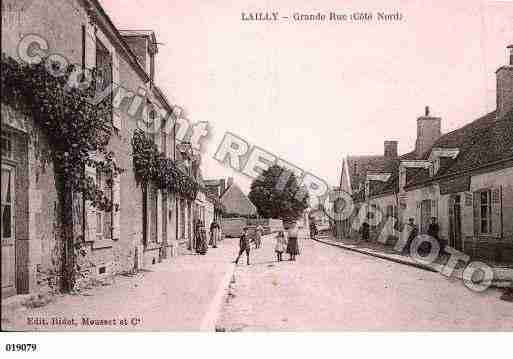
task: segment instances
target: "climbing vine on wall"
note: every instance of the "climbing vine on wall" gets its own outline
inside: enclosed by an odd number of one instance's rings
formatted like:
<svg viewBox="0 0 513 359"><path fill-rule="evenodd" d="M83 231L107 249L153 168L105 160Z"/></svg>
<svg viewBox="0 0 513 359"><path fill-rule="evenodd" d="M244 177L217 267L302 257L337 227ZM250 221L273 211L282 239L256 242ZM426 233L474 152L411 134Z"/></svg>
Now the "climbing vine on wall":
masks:
<svg viewBox="0 0 513 359"><path fill-rule="evenodd" d="M109 96L98 103L89 102L95 94L96 87L101 85L101 77L94 68L87 76L83 76L80 66L69 64L65 66L46 58L35 64L20 63L2 53L1 66L1 84L2 102L33 121L36 129L46 136L49 146L43 161L52 162L60 208L59 212L61 229L58 234L62 239L63 256L62 271L62 287L68 291L74 289L77 272L77 258L81 244L75 237L73 210L73 202L78 198L89 201L92 206L109 212L115 206L117 211L117 204L112 203L110 193L105 193L85 171L88 166L104 173L108 186L112 187L112 180L124 170L114 163L113 154L108 148L109 141L115 130L112 124L112 106Z"/></svg>
<svg viewBox="0 0 513 359"><path fill-rule="evenodd" d="M53 160L54 169L73 190L82 194L86 200L91 201L92 205L103 210L110 210L113 205L108 197L83 170L87 166L94 167L112 178L123 171L113 162L113 153L107 149L109 140L114 133L111 118L112 107L107 98L102 102L95 105L84 99L93 97L98 79L94 69L86 87L84 82L79 86L72 86L70 79L76 78L79 69L74 65L69 65L64 69L59 69L57 64L46 59L37 64L24 64L2 54L1 73L1 83L2 101L33 120L47 137L50 145L49 159ZM54 76L57 72L63 75Z"/></svg>
<svg viewBox="0 0 513 359"><path fill-rule="evenodd" d="M149 183L153 183L160 189L181 194L189 199L194 200L199 189L198 183L192 178L181 171L171 159L165 157L163 153L160 153L155 143L144 131L138 129L134 131L132 139L132 152L135 176L138 183L145 185Z"/></svg>

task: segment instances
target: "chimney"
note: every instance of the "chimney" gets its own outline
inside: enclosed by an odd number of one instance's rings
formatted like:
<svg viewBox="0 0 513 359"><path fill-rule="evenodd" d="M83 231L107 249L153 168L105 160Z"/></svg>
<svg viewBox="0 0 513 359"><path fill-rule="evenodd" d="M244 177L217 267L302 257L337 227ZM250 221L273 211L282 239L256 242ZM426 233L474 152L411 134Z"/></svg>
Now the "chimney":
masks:
<svg viewBox="0 0 513 359"><path fill-rule="evenodd" d="M425 108L425 115L417 119L417 138L415 148L416 156L420 157L431 148L436 141L441 135L441 118L431 116L429 107L427 105Z"/></svg>
<svg viewBox="0 0 513 359"><path fill-rule="evenodd" d="M394 141L388 140L384 142L384 157L388 159L394 159L398 157L398 141Z"/></svg>
<svg viewBox="0 0 513 359"><path fill-rule="evenodd" d="M501 118L513 109L513 45L509 45L506 49L506 65L501 67L496 71L497 87L497 118Z"/></svg>

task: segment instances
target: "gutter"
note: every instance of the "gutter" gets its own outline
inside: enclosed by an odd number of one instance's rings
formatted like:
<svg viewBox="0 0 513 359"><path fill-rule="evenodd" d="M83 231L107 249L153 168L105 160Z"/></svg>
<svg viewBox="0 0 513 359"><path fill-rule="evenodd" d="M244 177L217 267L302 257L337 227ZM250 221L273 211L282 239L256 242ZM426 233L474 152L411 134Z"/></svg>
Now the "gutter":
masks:
<svg viewBox="0 0 513 359"><path fill-rule="evenodd" d="M424 187L434 182L438 182L444 179L449 179L463 175L470 174L475 171L503 163L510 161L513 161L513 156L508 158L493 162L477 167L466 170L459 171L455 173L451 173L431 178L428 180L423 181L417 184L406 186L404 187L405 191L408 191Z"/></svg>

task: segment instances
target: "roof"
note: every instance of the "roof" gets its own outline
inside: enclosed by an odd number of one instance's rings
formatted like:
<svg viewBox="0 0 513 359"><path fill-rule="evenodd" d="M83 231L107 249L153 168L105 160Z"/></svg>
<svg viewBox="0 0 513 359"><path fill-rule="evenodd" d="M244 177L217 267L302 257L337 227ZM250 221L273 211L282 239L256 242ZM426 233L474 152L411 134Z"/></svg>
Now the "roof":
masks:
<svg viewBox="0 0 513 359"><path fill-rule="evenodd" d="M399 188L398 178L399 166L401 160L409 160L418 159L415 151L411 151L396 158L391 158L383 156L351 156L347 157L347 172L350 176L351 190L353 197L356 201L364 199L364 185L368 173L391 173L390 177L387 182L375 181L370 181L370 194L374 196L391 192L398 192ZM344 168L342 169L341 183L344 177ZM342 182L340 187L343 187Z"/></svg>
<svg viewBox="0 0 513 359"><path fill-rule="evenodd" d="M471 122L461 128L444 135L436 141L432 148L457 148L461 151L455 159L442 159L440 168L435 176L431 177L426 173L419 173L406 183L406 187L416 186L434 181L444 177L470 171L497 162L508 159L513 158L513 110L500 119L496 119L496 112L492 112Z"/></svg>
<svg viewBox="0 0 513 359"><path fill-rule="evenodd" d="M232 183L220 196L220 200L225 208L227 213L243 215L243 216L257 214L257 208L251 201L243 192L240 188L236 183Z"/></svg>

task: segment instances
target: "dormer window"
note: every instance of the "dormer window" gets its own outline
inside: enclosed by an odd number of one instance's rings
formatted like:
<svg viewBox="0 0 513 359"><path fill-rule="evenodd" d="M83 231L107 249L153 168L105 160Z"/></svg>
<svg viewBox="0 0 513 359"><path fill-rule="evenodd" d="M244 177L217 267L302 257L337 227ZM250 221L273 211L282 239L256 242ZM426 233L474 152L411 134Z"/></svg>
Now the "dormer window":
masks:
<svg viewBox="0 0 513 359"><path fill-rule="evenodd" d="M440 168L440 158L438 157L433 160L433 165L429 167L430 177L431 177L435 176Z"/></svg>

